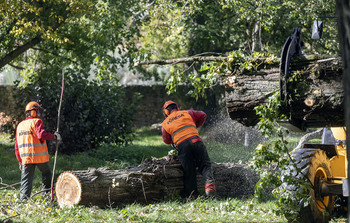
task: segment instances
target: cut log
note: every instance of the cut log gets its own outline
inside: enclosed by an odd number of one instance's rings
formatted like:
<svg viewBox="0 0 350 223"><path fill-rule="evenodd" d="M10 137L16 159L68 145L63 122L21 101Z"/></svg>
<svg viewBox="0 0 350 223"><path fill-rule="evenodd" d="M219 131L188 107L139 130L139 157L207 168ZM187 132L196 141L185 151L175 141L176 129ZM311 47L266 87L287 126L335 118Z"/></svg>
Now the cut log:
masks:
<svg viewBox="0 0 350 223"><path fill-rule="evenodd" d="M282 89L282 93L287 95L285 104L280 108L280 112L286 115L288 120L302 129L329 126L342 126L345 124L344 117L344 97L342 77L342 66L340 58L317 59L303 58L299 58L292 61L291 68L291 78L287 80L288 85L287 89ZM275 92L280 90L280 81L286 81L281 79L278 64L278 62L268 68L262 68L255 71L231 74L225 77L226 82L225 86L226 108L231 119L235 120L247 126L253 126L257 124L259 118L256 114L255 107L266 103L268 98ZM261 65L258 67L265 67Z"/></svg>
<svg viewBox="0 0 350 223"><path fill-rule="evenodd" d="M125 170L112 170L105 168L93 169L77 171L67 171L60 174L57 180L55 189L56 193L57 201L60 207L71 207L78 204L83 205L112 206L137 202L140 203L149 203L161 200L167 195L175 194L179 194L183 188L183 173L181 165L175 156L168 156L161 159L152 159L145 160L140 166L129 168ZM233 164L225 163L219 164L213 163L212 166L216 183L217 195L221 197L236 197L254 194L254 187L259 178L247 165L241 164ZM202 177L198 174L198 189L204 188Z"/></svg>

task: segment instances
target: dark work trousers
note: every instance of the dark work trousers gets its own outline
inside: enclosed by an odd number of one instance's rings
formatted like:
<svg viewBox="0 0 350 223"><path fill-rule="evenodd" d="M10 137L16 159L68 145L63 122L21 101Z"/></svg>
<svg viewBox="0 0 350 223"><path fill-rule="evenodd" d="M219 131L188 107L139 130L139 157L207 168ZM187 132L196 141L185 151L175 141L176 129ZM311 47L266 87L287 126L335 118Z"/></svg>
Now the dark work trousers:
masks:
<svg viewBox="0 0 350 223"><path fill-rule="evenodd" d="M26 164L22 166L21 178L20 197L21 200L30 198L32 187L35 169L36 165L38 167L42 174L42 188L43 192L47 192L50 190L51 184L51 171L48 162L44 163L32 164Z"/></svg>
<svg viewBox="0 0 350 223"><path fill-rule="evenodd" d="M187 197L191 195L197 196L198 194L196 174L196 167L198 167L199 172L203 177L205 184L210 183L214 183L213 173L211 167L211 162L204 144L202 141L192 142L195 139L191 138L184 141L179 144L177 148L178 152L178 156L183 168L184 174L184 195Z"/></svg>

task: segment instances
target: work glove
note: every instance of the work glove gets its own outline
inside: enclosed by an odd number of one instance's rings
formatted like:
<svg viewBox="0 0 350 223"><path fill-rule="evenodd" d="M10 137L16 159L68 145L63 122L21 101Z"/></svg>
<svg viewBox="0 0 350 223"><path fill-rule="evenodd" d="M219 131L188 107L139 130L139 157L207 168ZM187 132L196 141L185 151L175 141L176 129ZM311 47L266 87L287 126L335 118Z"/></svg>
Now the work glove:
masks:
<svg viewBox="0 0 350 223"><path fill-rule="evenodd" d="M54 134L57 140L57 141L61 141L61 137L59 133L57 132L54 133Z"/></svg>

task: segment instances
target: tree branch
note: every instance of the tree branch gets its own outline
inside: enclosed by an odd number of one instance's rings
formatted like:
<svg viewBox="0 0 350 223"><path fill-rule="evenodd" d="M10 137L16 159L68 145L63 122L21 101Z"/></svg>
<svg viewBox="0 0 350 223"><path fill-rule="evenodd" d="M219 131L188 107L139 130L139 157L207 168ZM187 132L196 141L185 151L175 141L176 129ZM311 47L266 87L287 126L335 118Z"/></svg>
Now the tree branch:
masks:
<svg viewBox="0 0 350 223"><path fill-rule="evenodd" d="M193 57L181 58L165 60L157 60L147 61L143 61L136 63L135 62L135 66L144 65L156 64L160 65L173 64L183 63L192 62L202 62L219 61L223 61L227 60L227 57L210 56L208 57L195 56Z"/></svg>
<svg viewBox="0 0 350 223"><path fill-rule="evenodd" d="M15 65L11 63L9 63L7 64L14 68L20 70L24 70L24 68L20 66Z"/></svg>
<svg viewBox="0 0 350 223"><path fill-rule="evenodd" d="M301 138L298 144L293 150L291 153L293 153L301 149L302 147L303 149L303 145L309 141L309 140L319 138L321 137L323 132L323 128L321 128L313 132L311 132L307 134L302 137Z"/></svg>
<svg viewBox="0 0 350 223"><path fill-rule="evenodd" d="M42 41L42 37L41 39L42 34L38 34L38 35L25 44L21 46L18 47L0 59L0 69L4 67L4 66L8 64L19 56L26 51L36 45ZM69 13L68 10L64 15L61 23L57 22L51 26L52 30L54 31L63 24L66 20Z"/></svg>
<svg viewBox="0 0 350 223"><path fill-rule="evenodd" d="M65 57L51 51L46 50L41 48L33 47L32 48L32 49L44 52L45 53L54 55L54 56L63 58L73 63L77 64L77 62L72 60L73 59L71 59L67 57Z"/></svg>
<svg viewBox="0 0 350 223"><path fill-rule="evenodd" d="M18 47L14 50L8 54L7 54L2 58L0 60L0 69L4 67L4 66L8 64L19 56L26 51L35 45L41 42L41 35L38 35L38 36L30 40L30 41L23 45Z"/></svg>

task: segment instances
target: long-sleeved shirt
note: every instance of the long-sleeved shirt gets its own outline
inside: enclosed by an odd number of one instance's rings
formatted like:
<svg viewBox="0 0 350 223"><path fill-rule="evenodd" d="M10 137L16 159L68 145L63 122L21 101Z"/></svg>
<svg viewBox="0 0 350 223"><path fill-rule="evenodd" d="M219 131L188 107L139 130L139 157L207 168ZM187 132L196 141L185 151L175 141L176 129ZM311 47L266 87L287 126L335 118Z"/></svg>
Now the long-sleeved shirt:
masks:
<svg viewBox="0 0 350 223"><path fill-rule="evenodd" d="M191 110L187 110L196 125L197 128L201 126L202 126L205 121L207 116L205 112L201 111ZM164 143L168 144L172 144L173 143L171 135L167 132L166 132L164 128L162 126L162 136ZM174 109L173 111L175 111Z"/></svg>
<svg viewBox="0 0 350 223"><path fill-rule="evenodd" d="M42 144L46 141L44 140L51 140L56 138L54 134L50 133L45 131L43 127L43 123L42 120L39 120L36 124L35 128L36 134L38 137L38 138ZM15 148L15 152L17 160L22 164L22 160L20 156L19 151L17 140L17 135L16 133ZM24 120L33 119L33 117L32 117L28 117Z"/></svg>

